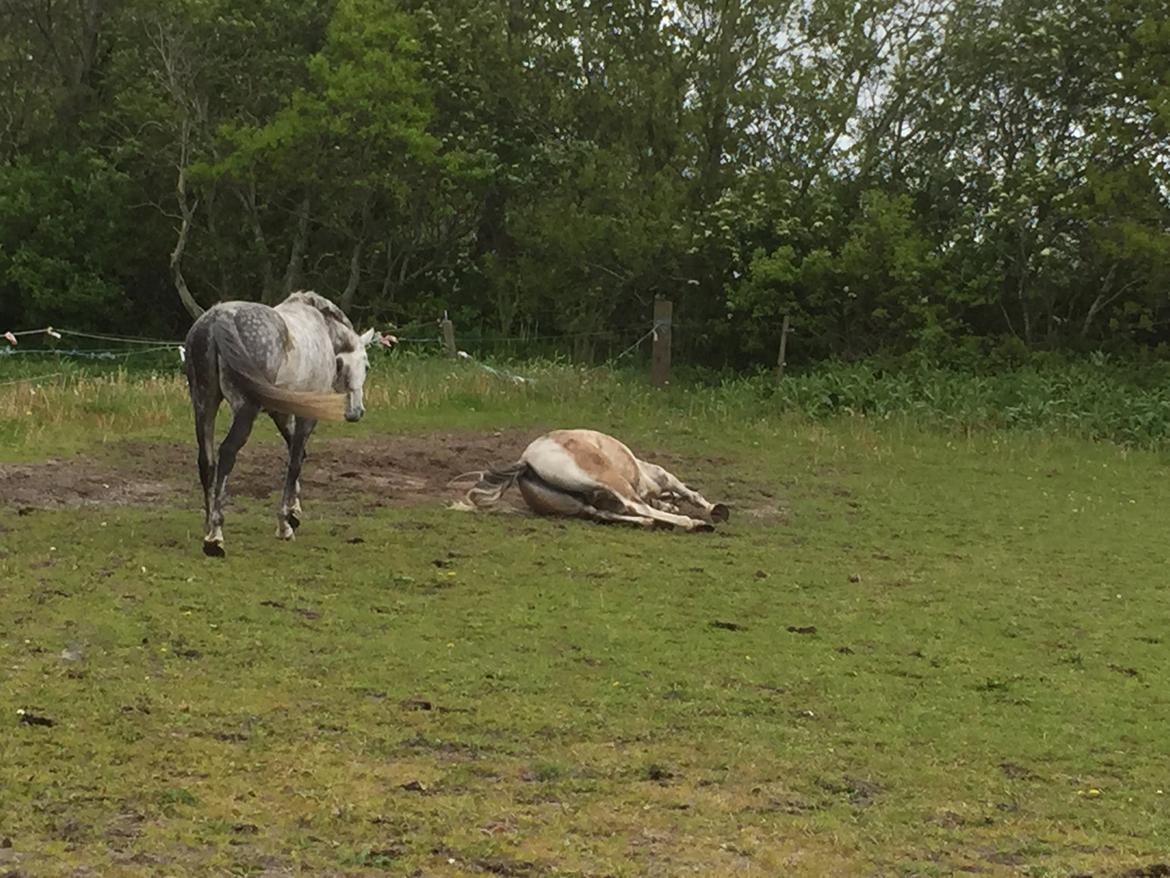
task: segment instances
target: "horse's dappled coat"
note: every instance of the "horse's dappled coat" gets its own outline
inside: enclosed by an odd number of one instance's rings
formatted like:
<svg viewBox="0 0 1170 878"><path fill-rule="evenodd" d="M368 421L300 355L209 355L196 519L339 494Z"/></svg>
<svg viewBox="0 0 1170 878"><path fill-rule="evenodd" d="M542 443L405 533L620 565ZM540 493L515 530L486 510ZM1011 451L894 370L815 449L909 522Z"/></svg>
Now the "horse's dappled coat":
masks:
<svg viewBox="0 0 1170 878"><path fill-rule="evenodd" d="M306 442L319 419L359 420L364 412L363 391L367 362L365 347L373 336L372 330L359 337L348 318L330 300L311 292L297 292L274 308L259 303L236 301L217 304L200 315L186 337L186 373L194 412L200 477L204 493L205 517L204 553L223 556L223 507L227 479L261 409L269 413L289 447L289 460L278 518L278 536L289 539L300 522L299 477ZM231 426L217 453L215 447L215 418L220 402L226 399L234 415Z"/></svg>

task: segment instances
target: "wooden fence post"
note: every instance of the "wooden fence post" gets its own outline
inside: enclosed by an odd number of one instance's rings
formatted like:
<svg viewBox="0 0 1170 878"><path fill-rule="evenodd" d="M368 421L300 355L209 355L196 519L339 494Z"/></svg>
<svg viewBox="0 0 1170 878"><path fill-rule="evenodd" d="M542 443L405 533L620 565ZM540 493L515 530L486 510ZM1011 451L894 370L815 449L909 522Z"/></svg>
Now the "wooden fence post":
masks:
<svg viewBox="0 0 1170 878"><path fill-rule="evenodd" d="M668 381L671 362L672 320L672 301L656 299L654 303L654 330L651 371L651 382L653 386L664 386Z"/></svg>
<svg viewBox="0 0 1170 878"><path fill-rule="evenodd" d="M451 357L457 357L457 350L455 340L453 323L448 317L446 312L444 312L444 317L441 322L444 346L446 354Z"/></svg>
<svg viewBox="0 0 1170 878"><path fill-rule="evenodd" d="M786 352L787 340L789 333L789 317L786 313L783 320L776 370L776 376L777 382L783 378L786 364Z"/></svg>

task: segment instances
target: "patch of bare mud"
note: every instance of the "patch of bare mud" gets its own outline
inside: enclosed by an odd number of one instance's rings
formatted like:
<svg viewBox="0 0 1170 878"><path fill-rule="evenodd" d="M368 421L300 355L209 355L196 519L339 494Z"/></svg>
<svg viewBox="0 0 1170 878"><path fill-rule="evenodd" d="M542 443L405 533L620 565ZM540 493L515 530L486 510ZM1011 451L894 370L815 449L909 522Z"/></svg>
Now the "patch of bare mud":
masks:
<svg viewBox="0 0 1170 878"><path fill-rule="evenodd" d="M448 484L455 476L513 462L541 429L489 432L445 432L311 441L302 473L302 493L307 503L359 498L376 506L403 506L456 500L467 488ZM201 505L194 444L133 441L113 444L93 453L26 463L0 464L0 506L23 510L95 505ZM777 506L772 492L766 487L741 483L719 484L719 472L727 460L647 449L646 458L669 468L685 480L694 482L712 499L727 500L753 518L770 517ZM252 441L240 453L228 486L230 495L275 501L282 484L286 453L283 443Z"/></svg>

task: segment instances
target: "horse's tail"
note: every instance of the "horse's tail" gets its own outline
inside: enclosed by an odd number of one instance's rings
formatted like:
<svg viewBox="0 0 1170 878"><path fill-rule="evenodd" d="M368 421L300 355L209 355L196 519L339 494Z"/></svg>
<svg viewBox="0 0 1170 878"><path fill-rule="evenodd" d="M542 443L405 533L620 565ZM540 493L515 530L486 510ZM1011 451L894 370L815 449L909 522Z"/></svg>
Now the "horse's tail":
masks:
<svg viewBox="0 0 1170 878"><path fill-rule="evenodd" d="M311 419L344 420L345 398L343 394L318 392L295 391L276 386L258 371L241 338L233 318L212 321L211 334L215 348L231 377L252 399L266 409Z"/></svg>
<svg viewBox="0 0 1170 878"><path fill-rule="evenodd" d="M529 466L527 462L521 460L504 468L489 470L478 474L479 480L467 491L466 500L473 506L479 508L490 508L498 503L503 494L528 472Z"/></svg>

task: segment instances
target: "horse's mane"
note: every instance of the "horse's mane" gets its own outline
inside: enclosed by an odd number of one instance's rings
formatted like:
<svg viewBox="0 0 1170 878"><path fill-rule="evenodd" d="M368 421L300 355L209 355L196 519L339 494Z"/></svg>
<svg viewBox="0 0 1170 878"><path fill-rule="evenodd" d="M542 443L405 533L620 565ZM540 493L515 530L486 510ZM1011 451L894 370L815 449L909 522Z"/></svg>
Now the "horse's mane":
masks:
<svg viewBox="0 0 1170 878"><path fill-rule="evenodd" d="M328 299L312 291L297 291L289 295L284 301L301 303L316 309L328 319L333 320L341 324L351 331L355 331L351 322L338 306Z"/></svg>

